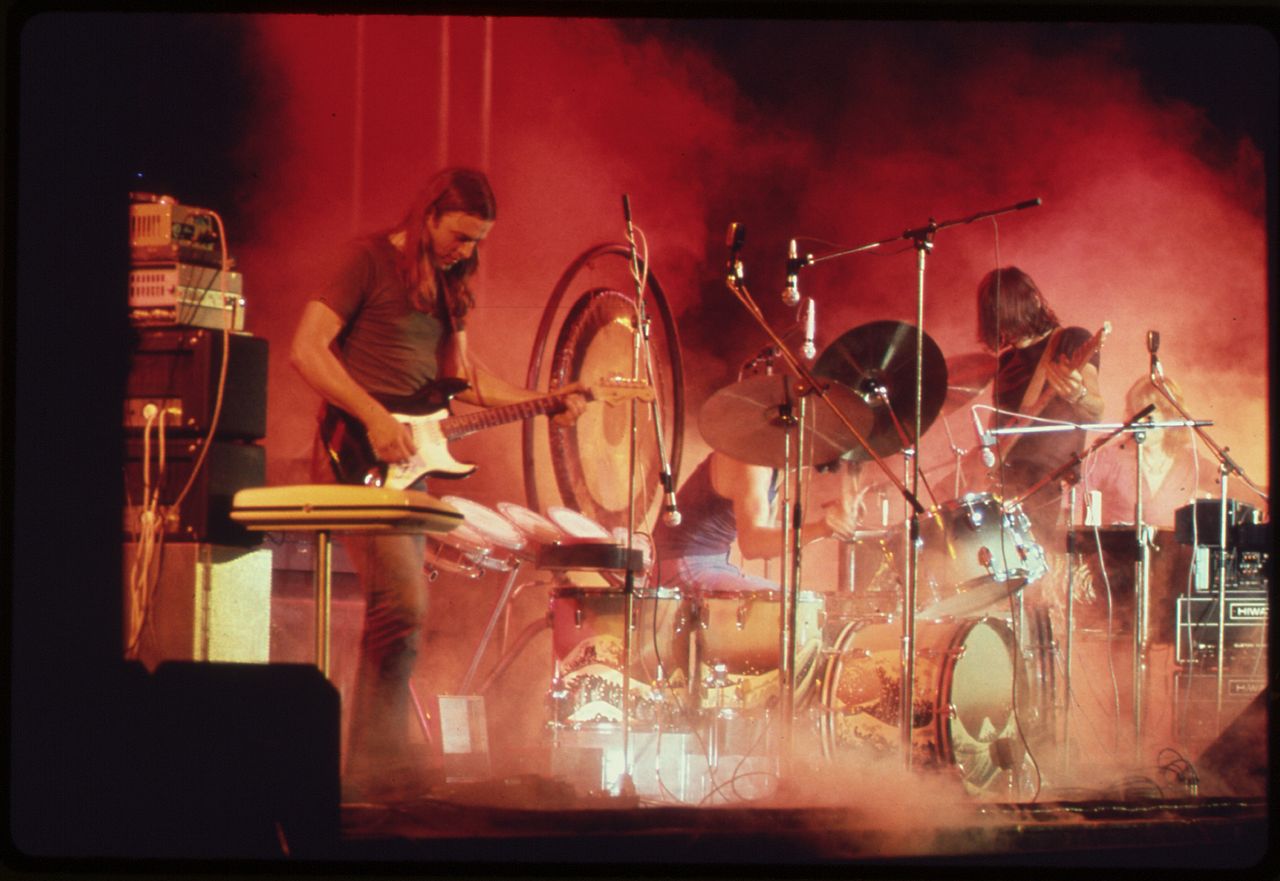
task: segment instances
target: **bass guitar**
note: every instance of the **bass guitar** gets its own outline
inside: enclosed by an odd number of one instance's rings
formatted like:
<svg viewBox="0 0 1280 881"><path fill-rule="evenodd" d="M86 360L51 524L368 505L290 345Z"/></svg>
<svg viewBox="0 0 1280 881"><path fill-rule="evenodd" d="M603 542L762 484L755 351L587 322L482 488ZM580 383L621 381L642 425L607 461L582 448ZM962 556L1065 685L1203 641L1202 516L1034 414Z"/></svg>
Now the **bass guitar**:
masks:
<svg viewBox="0 0 1280 881"><path fill-rule="evenodd" d="M363 422L332 404L326 404L320 423L320 437L337 482L404 489L422 477L461 479L473 473L478 466L456 460L448 448L449 442L481 430L540 415L554 415L566 409L565 398L570 394L582 394L588 399L612 404L625 400L653 400L653 389L647 383L619 378L606 379L584 391L560 393L517 403L454 416L448 411L451 399L469 387L462 379L448 378L435 381L413 395L403 396L373 395L396 419L409 427L417 449L412 458L394 463L381 462L374 453Z"/></svg>
<svg viewBox="0 0 1280 881"><path fill-rule="evenodd" d="M1045 383L1043 362L1036 370L1020 411L1020 416L1012 421L1007 427L1021 427L1030 425L1039 414L1045 409L1056 394L1052 388ZM1100 350L1112 331L1111 321L1105 321L1102 327L1068 357L1064 357L1064 361L1069 370L1079 370ZM1023 434L1015 434L1002 446L1001 455L1006 458Z"/></svg>

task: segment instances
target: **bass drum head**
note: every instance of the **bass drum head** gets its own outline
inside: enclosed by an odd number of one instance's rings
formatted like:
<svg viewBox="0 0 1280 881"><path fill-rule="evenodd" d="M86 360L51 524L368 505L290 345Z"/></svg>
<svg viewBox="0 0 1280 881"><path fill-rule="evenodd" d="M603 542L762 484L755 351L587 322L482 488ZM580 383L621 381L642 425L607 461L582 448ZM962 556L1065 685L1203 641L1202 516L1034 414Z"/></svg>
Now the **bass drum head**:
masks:
<svg viewBox="0 0 1280 881"><path fill-rule="evenodd" d="M1014 651L1011 630L1000 620L985 618L967 621L917 622L912 736L913 764L954 769L971 795L987 789L1003 770L997 761L1002 745L1010 751L1019 734L1013 707ZM847 625L838 638L822 681L823 747L829 758L844 754L880 759L896 759L901 738L901 623L885 622L863 626L856 622Z"/></svg>

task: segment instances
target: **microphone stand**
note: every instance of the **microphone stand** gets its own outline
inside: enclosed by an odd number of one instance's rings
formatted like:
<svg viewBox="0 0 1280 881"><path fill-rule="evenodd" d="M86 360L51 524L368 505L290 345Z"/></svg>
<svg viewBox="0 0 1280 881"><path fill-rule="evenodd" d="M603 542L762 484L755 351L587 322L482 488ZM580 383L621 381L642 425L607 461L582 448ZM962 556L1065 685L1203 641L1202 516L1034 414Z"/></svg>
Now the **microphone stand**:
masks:
<svg viewBox="0 0 1280 881"><path fill-rule="evenodd" d="M637 458L638 438L637 400L630 401L627 537L625 555L626 567L623 583L624 603L622 661L622 724L621 728L623 769L614 795L634 798L635 790L631 759L631 705L632 623L635 618L635 568L633 562L636 509ZM672 479L663 441L649 338L649 325L644 300L645 276L642 272L636 246L629 197L623 194L623 204L632 273L636 288L632 357L632 379L639 381L642 361L648 382L655 392L651 404L654 427L664 490L673 492ZM664 678L664 672L660 662L656 672L659 688ZM678 513L673 509L675 524L678 524Z"/></svg>
<svg viewBox="0 0 1280 881"><path fill-rule="evenodd" d="M1193 421L1186 411L1165 386L1163 372L1153 350L1149 380L1157 390L1190 425L1209 448L1219 462L1219 496L1218 539L1219 551L1217 571L1218 579L1217 601L1218 605L1216 692L1215 711L1215 730L1221 730L1225 680L1225 651L1227 543L1228 539L1227 527L1228 513L1227 483L1230 475L1234 474L1265 501L1269 501L1268 497L1245 473L1229 454L1228 449L1217 444L1201 427L1213 423ZM1192 517L1196 517L1198 513L1193 506Z"/></svg>
<svg viewBox="0 0 1280 881"><path fill-rule="evenodd" d="M1069 473L1102 446L1122 433L1134 433L1138 452L1138 478L1135 531L1138 544L1135 577L1133 672L1134 760L1140 759L1142 737L1143 703L1148 648L1147 625L1149 598L1148 581L1149 565L1149 532L1143 521L1143 506L1141 488L1141 454L1144 432L1166 424L1141 421L1156 409L1151 403L1090 445L1083 453L1073 452L1065 463L1027 489L1010 503L1010 507L1018 506L1046 486L1059 480L1067 480L1072 486L1072 507L1074 512L1074 478ZM1073 597L1068 593L1067 671L1071 669L1072 659L1071 655L1073 622L1070 615ZM1040 426L1042 430L1061 431L1088 430L1105 426L1070 425ZM1026 427L992 429L992 435L1028 433ZM1072 549L1070 529L1068 535L1068 549ZM1172 426L1184 426L1183 422L1173 422ZM1066 713L1070 713L1069 701Z"/></svg>
<svg viewBox="0 0 1280 881"><path fill-rule="evenodd" d="M726 285L770 339L777 354L784 360L804 385L798 389L797 396L802 405L807 395L814 394L825 404L917 512L924 511L915 495L900 482L886 462L874 451L849 418L832 400L824 386L772 328L745 284L742 264L738 256L744 234L740 224L731 224L728 238L731 249L726 275ZM782 621L780 641L780 699L785 717L783 734L784 750L790 748L789 732L794 723L794 684L792 675L796 660L787 653L794 654L794 620L796 613L796 580L800 571L799 514L793 509L790 518L784 519L784 552L788 521L795 526L791 534L791 564L784 560L782 586ZM790 459L790 435L788 433L786 459ZM783 760L789 763L790 756L785 756ZM789 421L794 425L794 416Z"/></svg>
<svg viewBox="0 0 1280 881"><path fill-rule="evenodd" d="M907 577L903 600L901 740L905 764L909 771L912 764L912 740L914 703L915 617L919 577L919 517L923 510L918 501L920 470L919 457L914 449L911 459L909 500L912 504L908 519ZM805 262L810 265L898 241L911 241L917 253L915 409L913 446L918 445L922 429L924 319L926 256L933 248L933 239L938 231L953 226L967 224L1002 214L1039 206L1042 202L1039 197L1002 208L979 212L967 217L938 222L932 219L925 226L906 230L900 235L815 259L807 257Z"/></svg>

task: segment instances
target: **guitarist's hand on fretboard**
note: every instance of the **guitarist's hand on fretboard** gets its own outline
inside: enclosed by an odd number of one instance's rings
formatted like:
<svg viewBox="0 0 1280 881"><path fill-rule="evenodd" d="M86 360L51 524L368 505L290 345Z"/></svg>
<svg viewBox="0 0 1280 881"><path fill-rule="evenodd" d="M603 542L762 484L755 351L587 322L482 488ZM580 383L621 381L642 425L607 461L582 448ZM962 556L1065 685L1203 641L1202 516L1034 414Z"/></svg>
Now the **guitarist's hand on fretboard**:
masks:
<svg viewBox="0 0 1280 881"><path fill-rule="evenodd" d="M572 426L586 409L588 402L588 390L579 381L566 385L556 390L557 395L563 394L564 409L551 417L552 421L559 426L566 427Z"/></svg>

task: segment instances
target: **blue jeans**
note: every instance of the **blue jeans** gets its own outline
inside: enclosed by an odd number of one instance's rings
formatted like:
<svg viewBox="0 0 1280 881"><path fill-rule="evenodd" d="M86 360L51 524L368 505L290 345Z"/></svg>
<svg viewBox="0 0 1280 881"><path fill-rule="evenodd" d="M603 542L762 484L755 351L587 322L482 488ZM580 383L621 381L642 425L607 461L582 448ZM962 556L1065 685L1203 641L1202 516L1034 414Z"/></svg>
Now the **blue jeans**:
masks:
<svg viewBox="0 0 1280 881"><path fill-rule="evenodd" d="M678 557L661 560L661 580L663 585L677 587L688 593L711 592L733 592L779 590L779 583L747 574L729 562L726 555L709 554Z"/></svg>
<svg viewBox="0 0 1280 881"><path fill-rule="evenodd" d="M411 713L409 682L419 653L423 619L427 611L427 578L424 568L426 540L422 534L357 534L347 534L343 540L362 587L366 606L359 656L351 703L345 778L357 783L408 781L416 766L406 744Z"/></svg>

